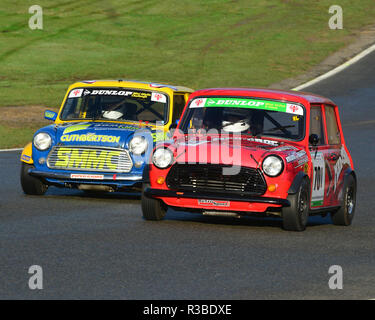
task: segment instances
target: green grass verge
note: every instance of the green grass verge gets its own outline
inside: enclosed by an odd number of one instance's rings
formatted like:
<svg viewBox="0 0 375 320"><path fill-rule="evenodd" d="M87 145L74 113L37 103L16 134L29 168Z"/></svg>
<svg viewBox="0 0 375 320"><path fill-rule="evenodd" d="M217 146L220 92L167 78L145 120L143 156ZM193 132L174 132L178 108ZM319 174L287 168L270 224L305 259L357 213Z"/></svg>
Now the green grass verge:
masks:
<svg viewBox="0 0 375 320"><path fill-rule="evenodd" d="M13 128L1 125L0 126L0 149L5 148L12 148L23 147L29 142L30 142L32 137L35 130L32 128Z"/></svg>
<svg viewBox="0 0 375 320"><path fill-rule="evenodd" d="M230 86L265 86L305 72L328 56L353 40L352 35L361 28L374 22L375 10L375 0L338 0L333 2L329 0L312 1L308 0L197 0L183 1L167 0L123 1L63 0L59 1L41 0L36 1L44 10L43 30L29 30L28 25L29 15L28 8L35 2L20 0L2 0L0 11L0 106L33 104L58 107L68 85L77 80L87 79L122 78L149 80L183 85L195 88ZM332 30L328 29L329 8L333 3L342 6L344 14L344 30Z"/></svg>

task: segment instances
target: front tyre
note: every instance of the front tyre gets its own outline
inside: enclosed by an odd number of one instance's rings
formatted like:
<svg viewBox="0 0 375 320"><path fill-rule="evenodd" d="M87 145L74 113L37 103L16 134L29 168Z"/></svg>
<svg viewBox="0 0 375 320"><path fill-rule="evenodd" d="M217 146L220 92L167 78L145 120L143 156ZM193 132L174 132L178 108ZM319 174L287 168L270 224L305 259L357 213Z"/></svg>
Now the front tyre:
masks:
<svg viewBox="0 0 375 320"><path fill-rule="evenodd" d="M306 227L308 219L309 213L310 188L309 184L309 180L305 178L302 182L296 194L290 194L287 199L288 199L290 203L290 207L286 207L282 209L282 221L284 229L290 231L304 231Z"/></svg>
<svg viewBox="0 0 375 320"><path fill-rule="evenodd" d="M45 184L40 180L34 177L30 176L28 172L33 166L29 164L22 162L20 179L22 188L25 194L32 195L44 195L48 188L48 185Z"/></svg>
<svg viewBox="0 0 375 320"><path fill-rule="evenodd" d="M142 209L143 217L146 220L157 221L161 220L165 217L166 213L166 209L163 202L161 200L149 198L144 195L144 190L151 186L148 184L143 184L141 198L141 205Z"/></svg>
<svg viewBox="0 0 375 320"><path fill-rule="evenodd" d="M356 182L353 176L349 175L344 186L343 203L341 207L335 212L331 214L331 218L334 225L349 226L352 222L354 216L356 203Z"/></svg>

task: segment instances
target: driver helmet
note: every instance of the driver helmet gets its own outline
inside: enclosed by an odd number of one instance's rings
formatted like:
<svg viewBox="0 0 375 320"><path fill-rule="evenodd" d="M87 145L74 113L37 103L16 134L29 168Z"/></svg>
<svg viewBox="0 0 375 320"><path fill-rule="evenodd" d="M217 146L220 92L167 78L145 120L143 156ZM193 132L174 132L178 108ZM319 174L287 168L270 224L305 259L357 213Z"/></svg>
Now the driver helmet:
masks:
<svg viewBox="0 0 375 320"><path fill-rule="evenodd" d="M111 110L113 111L104 111L102 116L107 119L114 120L120 119L123 115L123 113L119 111Z"/></svg>
<svg viewBox="0 0 375 320"><path fill-rule="evenodd" d="M230 132L237 133L247 131L250 127L249 120L247 119L243 119L235 122L229 121L222 121L222 127L224 132Z"/></svg>

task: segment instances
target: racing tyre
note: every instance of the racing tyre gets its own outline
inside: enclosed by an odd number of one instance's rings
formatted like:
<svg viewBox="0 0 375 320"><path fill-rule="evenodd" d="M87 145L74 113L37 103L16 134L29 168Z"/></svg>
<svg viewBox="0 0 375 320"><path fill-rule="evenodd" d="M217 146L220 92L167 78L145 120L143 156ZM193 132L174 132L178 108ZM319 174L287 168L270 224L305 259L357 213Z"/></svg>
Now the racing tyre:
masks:
<svg viewBox="0 0 375 320"><path fill-rule="evenodd" d="M166 213L166 209L164 205L161 200L149 198L144 195L144 191L147 187L151 187L150 186L149 184L143 184L142 190L141 201L141 205L142 209L143 217L146 220L158 221L163 219L165 217Z"/></svg>
<svg viewBox="0 0 375 320"><path fill-rule="evenodd" d="M331 214L331 218L334 225L349 226L353 219L355 211L356 201L356 182L353 176L349 175L345 181L343 199L343 205L335 212Z"/></svg>
<svg viewBox="0 0 375 320"><path fill-rule="evenodd" d="M288 199L290 203L290 207L286 207L282 209L282 221L284 229L290 231L304 231L306 227L308 219L309 213L310 187L308 179L304 178L296 194L290 194L287 199Z"/></svg>
<svg viewBox="0 0 375 320"><path fill-rule="evenodd" d="M45 184L40 180L34 177L30 176L28 172L30 168L33 168L33 166L22 162L21 171L21 178L20 176L21 184L22 188L25 194L32 195L44 195L48 188L48 185Z"/></svg>

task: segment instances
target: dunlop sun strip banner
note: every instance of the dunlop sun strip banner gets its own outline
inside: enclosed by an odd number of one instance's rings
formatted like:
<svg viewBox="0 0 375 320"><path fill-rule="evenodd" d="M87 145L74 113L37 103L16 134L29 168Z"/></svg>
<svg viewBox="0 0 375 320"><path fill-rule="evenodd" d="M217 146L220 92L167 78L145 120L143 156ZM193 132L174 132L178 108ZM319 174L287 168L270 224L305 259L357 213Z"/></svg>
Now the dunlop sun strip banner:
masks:
<svg viewBox="0 0 375 320"><path fill-rule="evenodd" d="M249 99L233 98L199 98L193 100L190 105L190 108L216 107L233 107L244 108L259 109L273 111L283 112L300 115L303 115L303 108L299 105L281 102L268 100Z"/></svg>

